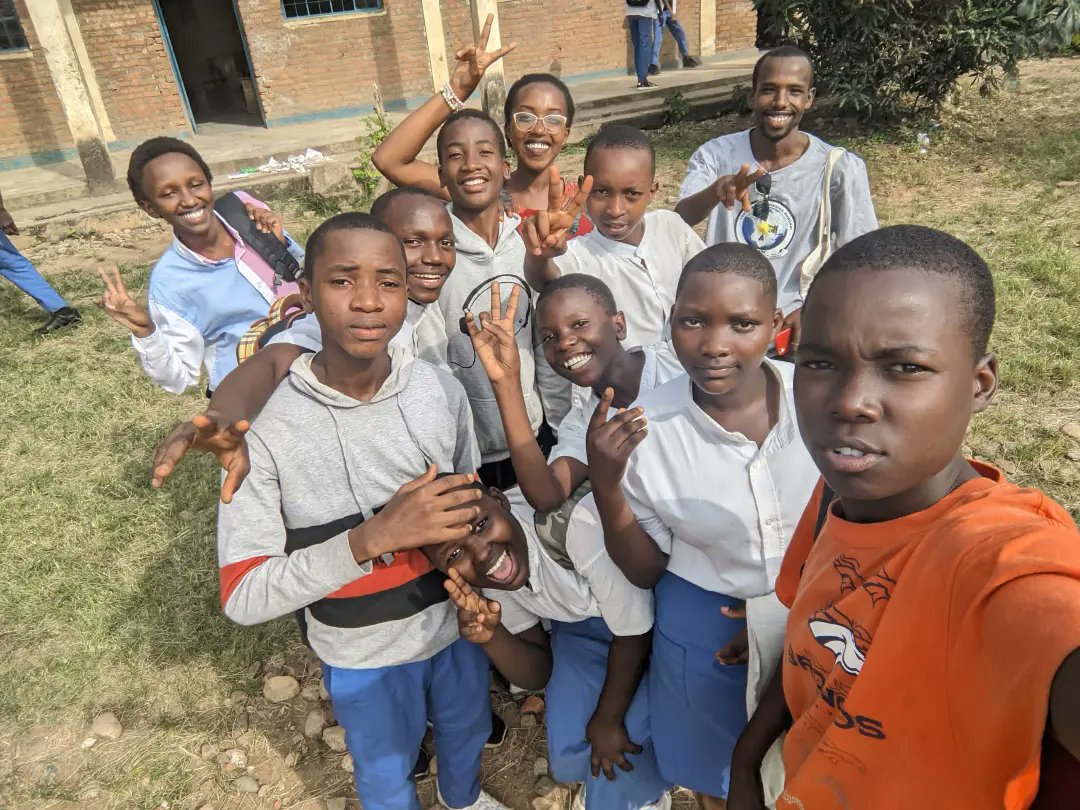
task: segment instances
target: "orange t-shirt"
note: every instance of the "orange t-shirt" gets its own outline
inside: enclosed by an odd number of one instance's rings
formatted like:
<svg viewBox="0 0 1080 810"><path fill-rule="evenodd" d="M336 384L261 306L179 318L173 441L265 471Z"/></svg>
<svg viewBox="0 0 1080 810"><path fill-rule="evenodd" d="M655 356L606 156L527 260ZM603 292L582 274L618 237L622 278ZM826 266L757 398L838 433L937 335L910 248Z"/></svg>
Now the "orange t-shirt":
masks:
<svg viewBox="0 0 1080 810"><path fill-rule="evenodd" d="M1080 535L1067 512L1041 492L1010 485L994 467L972 463L982 477L965 483L931 508L896 520L871 524L851 523L830 512L816 543L813 534L821 497L820 485L795 532L776 583L777 596L790 608L783 660L783 691L794 722L783 747L787 782L777 808L874 810L1028 808L1038 791L1040 754L1052 678L1067 655L1080 646Z"/></svg>

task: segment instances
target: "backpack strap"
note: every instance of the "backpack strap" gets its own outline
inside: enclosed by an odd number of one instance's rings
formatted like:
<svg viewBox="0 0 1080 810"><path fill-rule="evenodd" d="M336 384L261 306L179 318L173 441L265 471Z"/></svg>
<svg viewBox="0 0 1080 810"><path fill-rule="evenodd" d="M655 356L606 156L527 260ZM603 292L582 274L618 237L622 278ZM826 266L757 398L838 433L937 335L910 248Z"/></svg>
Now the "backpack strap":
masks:
<svg viewBox="0 0 1080 810"><path fill-rule="evenodd" d="M266 261L275 274L275 283L296 281L301 271L299 262L288 250L286 246L272 233L266 233L257 229L256 224L248 215L243 202L235 193L229 192L216 200L214 209L239 236L249 246L262 258Z"/></svg>
<svg viewBox="0 0 1080 810"><path fill-rule="evenodd" d="M242 363L267 344L272 337L288 328L295 320L305 314L300 294L293 293L276 299L270 308L268 316L254 322L241 338L237 346L237 362Z"/></svg>
<svg viewBox="0 0 1080 810"><path fill-rule="evenodd" d="M814 534L814 543L817 540L827 519L829 511L835 496L835 494L827 482L823 480L822 485L822 493L815 525Z"/></svg>
<svg viewBox="0 0 1080 810"><path fill-rule="evenodd" d="M816 238L814 246L800 267L800 296L804 299L812 282L821 266L828 258L832 251L831 182L834 168L846 151L843 147L833 147L827 155L823 177L820 203L816 227Z"/></svg>

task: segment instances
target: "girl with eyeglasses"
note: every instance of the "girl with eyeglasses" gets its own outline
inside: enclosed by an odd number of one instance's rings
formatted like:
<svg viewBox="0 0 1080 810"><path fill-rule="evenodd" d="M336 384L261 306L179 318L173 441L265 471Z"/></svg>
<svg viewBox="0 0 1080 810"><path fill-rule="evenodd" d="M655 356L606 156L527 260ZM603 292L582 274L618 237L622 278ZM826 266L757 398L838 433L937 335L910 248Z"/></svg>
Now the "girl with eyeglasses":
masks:
<svg viewBox="0 0 1080 810"><path fill-rule="evenodd" d="M509 145L517 159L516 166L506 177L503 195L506 206L523 220L548 207L551 168L569 137L575 109L570 91L559 78L545 72L523 75L509 87L505 107L504 131ZM486 41L460 50L455 54L458 64L447 84L427 102L397 125L372 156L372 162L381 173L396 185L420 187L449 200L449 196L439 177L438 166L417 158L424 146L451 114L462 106L479 85L487 68L512 49L513 44L492 52L485 52ZM581 213L570 230L571 237L592 231L592 223ZM561 180L563 184L563 202L569 205L578 191L578 184Z"/></svg>

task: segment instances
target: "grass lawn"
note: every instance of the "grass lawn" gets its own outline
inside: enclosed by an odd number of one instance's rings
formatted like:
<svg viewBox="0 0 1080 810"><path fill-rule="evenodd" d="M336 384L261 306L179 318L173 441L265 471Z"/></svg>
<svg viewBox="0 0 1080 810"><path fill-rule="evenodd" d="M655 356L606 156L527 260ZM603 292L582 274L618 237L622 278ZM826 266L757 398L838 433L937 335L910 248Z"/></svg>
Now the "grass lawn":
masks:
<svg viewBox="0 0 1080 810"><path fill-rule="evenodd" d="M220 613L214 539L217 476L210 458L190 458L159 493L148 487L153 448L170 425L199 411L205 402L196 392L178 398L157 390L143 375L124 333L91 305L100 285L91 267L59 278L60 288L82 307L86 323L73 333L32 343L33 306L9 284L0 284L0 546L0 616L0 806L154 808L320 807L319 798L351 795L340 755L303 736L304 718L321 704L301 698L271 706L260 695L264 675L287 673L311 683L318 670L301 648L291 620L248 629L230 625ZM1080 463L1066 458L1080 448L1061 432L1062 424L1080 422L1080 136L1073 113L1080 88L1080 59L1025 64L1020 86L987 100L969 91L932 132L929 153L920 155L914 129L873 135L833 118L812 118L807 128L858 152L868 163L879 217L883 223L916 222L943 228L969 241L989 260L997 279L1000 311L992 342L1004 369L997 404L975 421L970 434L971 453L1001 465L1014 480L1044 489L1080 517ZM520 727L488 764L488 782L496 795L524 809L532 786L532 760L542 749L542 730ZM662 190L658 205L672 205L687 157L705 138L747 126L745 116L667 128L656 135ZM239 796L215 757L218 751L242 748L264 795ZM91 718L105 710L114 712L126 728L121 739L86 745ZM285 208L295 232L310 231L312 220L297 202ZM124 268L131 289L144 291L149 265ZM575 148L559 162L576 175L583 154Z"/></svg>

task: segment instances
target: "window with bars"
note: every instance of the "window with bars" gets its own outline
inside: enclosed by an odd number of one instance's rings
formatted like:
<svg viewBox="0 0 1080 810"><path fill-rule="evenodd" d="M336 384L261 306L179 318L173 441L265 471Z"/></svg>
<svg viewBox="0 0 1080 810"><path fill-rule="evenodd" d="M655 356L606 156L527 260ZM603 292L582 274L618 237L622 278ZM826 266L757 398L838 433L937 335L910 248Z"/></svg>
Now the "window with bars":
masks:
<svg viewBox="0 0 1080 810"><path fill-rule="evenodd" d="M289 19L359 12L367 12L383 10L383 0L282 0L282 4L284 16Z"/></svg>
<svg viewBox="0 0 1080 810"><path fill-rule="evenodd" d="M0 52L28 49L28 45L23 28L14 5L14 0L0 0Z"/></svg>

